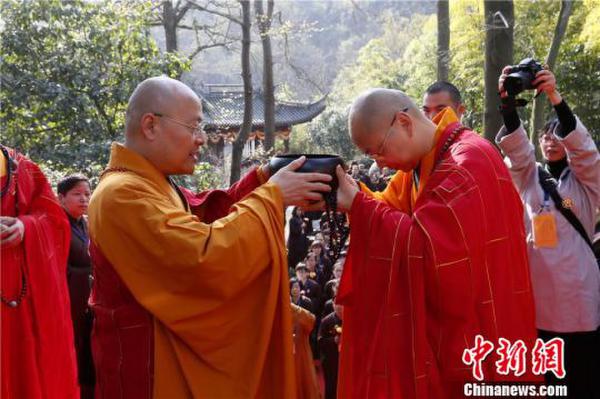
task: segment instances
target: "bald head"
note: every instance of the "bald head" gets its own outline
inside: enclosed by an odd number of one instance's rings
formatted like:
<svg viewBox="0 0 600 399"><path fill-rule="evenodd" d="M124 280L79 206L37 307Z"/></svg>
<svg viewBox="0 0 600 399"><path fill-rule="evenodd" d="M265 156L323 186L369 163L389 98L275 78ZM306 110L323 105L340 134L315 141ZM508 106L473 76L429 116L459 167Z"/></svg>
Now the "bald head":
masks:
<svg viewBox="0 0 600 399"><path fill-rule="evenodd" d="M435 127L420 111L412 99L404 93L398 90L378 88L368 90L360 95L352 104L349 114L349 130L353 142L361 151L375 159L380 167L389 166L395 169L408 170L414 167L420 160L432 147L433 138Z"/></svg>
<svg viewBox="0 0 600 399"><path fill-rule="evenodd" d="M350 131L353 136L357 133L356 129L366 133L375 131L382 121L387 121L388 125L396 112L404 110L414 118L418 119L423 118L421 113L411 98L401 91L392 89L376 88L362 93L354 102L351 107L349 115L349 123Z"/></svg>
<svg viewBox="0 0 600 399"><path fill-rule="evenodd" d="M201 101L195 93L186 85L176 80L162 76L148 79L139 84L130 97L126 113L125 140L124 146L145 158L157 169L165 175L186 174L193 173L198 157L199 148L205 143L206 135L199 127L203 119Z"/></svg>
<svg viewBox="0 0 600 399"><path fill-rule="evenodd" d="M200 99L192 89L180 81L164 76L159 76L146 79L137 86L129 100L126 112L125 132L127 137L131 138L140 128L140 120L144 114L151 113L172 114L175 109L184 101L191 101L200 103Z"/></svg>

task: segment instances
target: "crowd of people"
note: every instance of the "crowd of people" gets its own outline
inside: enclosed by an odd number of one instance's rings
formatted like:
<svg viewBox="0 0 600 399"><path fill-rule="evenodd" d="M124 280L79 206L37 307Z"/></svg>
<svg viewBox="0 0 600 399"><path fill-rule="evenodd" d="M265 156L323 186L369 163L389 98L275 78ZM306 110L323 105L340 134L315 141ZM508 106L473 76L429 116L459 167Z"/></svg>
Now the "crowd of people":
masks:
<svg viewBox="0 0 600 399"><path fill-rule="evenodd" d="M311 372L322 372L324 378L325 398L336 398L338 352L339 336L341 332L340 307L336 309L334 303L339 283L343 270L346 252L342 251L341 255L337 260L330 258L332 254L328 245L330 229L322 213L318 212L309 212L305 215L299 207L294 207L289 223L288 252L290 278L289 282L291 299L292 303L309 311L315 318L314 326L308 337L310 343L313 359L318 359L321 366ZM316 386L315 391L311 397L319 397L320 387ZM294 331L299 328L294 325Z"/></svg>
<svg viewBox="0 0 600 399"><path fill-rule="evenodd" d="M562 339L565 344L565 378L546 373L546 384L567 384L571 398L600 398L600 289L598 211L600 200L600 154L588 131L556 89L556 79L550 70L539 71L533 84L547 96L557 115L537 135L544 162L540 164L517 112L518 101L503 88L511 67L506 67L498 80L504 126L495 138L508 166L493 147L459 122L465 110L459 90L448 82L437 82L427 89L420 109L402 92L382 88L364 93L353 105L350 115L351 136L359 148L377 162L354 161L336 175L338 211L349 214L351 237L339 254L332 252L330 222L319 206L333 176L294 172L304 161L300 158L272 176L267 165L252 170L230 189L193 193L172 183L170 175L191 173L206 135L201 129L202 109L196 94L180 82L162 77L144 80L131 96L126 115L125 144L113 143L110 162L93 194L88 177L76 174L58 181L55 195L39 167L18 152L1 145L2 398L225 397L321 398L360 397L454 398L449 382L470 380L456 356L475 333L526 341ZM287 246L281 239L286 207L293 207L288 222ZM494 380L508 380L488 370ZM381 124L379 135L370 131Z"/></svg>

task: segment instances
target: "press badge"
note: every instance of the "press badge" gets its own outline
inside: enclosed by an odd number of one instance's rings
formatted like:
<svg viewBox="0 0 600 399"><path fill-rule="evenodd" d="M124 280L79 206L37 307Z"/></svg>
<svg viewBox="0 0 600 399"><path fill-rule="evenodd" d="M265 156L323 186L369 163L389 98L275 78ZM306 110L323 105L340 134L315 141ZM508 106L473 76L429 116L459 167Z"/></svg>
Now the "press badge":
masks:
<svg viewBox="0 0 600 399"><path fill-rule="evenodd" d="M534 246L538 248L554 248L558 245L558 240L555 215L550 211L548 194L545 193L544 205L543 206L539 213L532 218L532 227Z"/></svg>

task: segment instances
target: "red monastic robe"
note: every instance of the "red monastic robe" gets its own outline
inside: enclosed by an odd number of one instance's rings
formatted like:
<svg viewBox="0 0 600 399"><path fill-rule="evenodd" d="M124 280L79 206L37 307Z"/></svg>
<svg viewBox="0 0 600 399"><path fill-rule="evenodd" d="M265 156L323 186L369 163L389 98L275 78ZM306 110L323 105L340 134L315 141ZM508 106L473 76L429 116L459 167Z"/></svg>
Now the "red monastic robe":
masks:
<svg viewBox="0 0 600 399"><path fill-rule="evenodd" d="M513 380L522 381L540 381L539 377L531 375L530 354L536 334L521 202L499 153L492 145L472 131L463 131L444 154L439 149L459 122L453 121L440 130L433 171L410 209L401 211L362 192L356 196L350 212L351 242L337 301L344 306L344 333L342 337L338 398L376 398L429 399L462 398L463 383L474 380L471 367L460 360L464 350L473 347L475 337L478 333L498 347L498 340L501 336L513 342L521 338L527 346L528 372L520 378L499 375L495 369L496 353L491 353L483 364L485 381Z"/></svg>
<svg viewBox="0 0 600 399"><path fill-rule="evenodd" d="M26 277L27 289L25 297L17 307L13 308L2 302L1 317L1 361L1 395L2 399L41 398L74 398L79 396L77 384L73 334L66 278L66 268L70 239L70 227L64 211L58 203L45 176L35 164L16 152L8 150L16 170L11 174L7 193L2 197L1 216L18 217L25 226L24 240L20 245L10 248L1 247L1 288L3 297L11 300L18 297L21 290L23 272ZM1 186L6 187L8 176L3 176Z"/></svg>

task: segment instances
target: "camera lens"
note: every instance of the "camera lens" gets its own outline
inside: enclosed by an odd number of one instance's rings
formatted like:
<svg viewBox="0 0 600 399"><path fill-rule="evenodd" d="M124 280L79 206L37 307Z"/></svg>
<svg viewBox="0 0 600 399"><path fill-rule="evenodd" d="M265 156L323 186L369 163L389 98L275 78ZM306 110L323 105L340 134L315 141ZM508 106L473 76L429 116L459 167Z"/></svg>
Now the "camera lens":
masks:
<svg viewBox="0 0 600 399"><path fill-rule="evenodd" d="M523 84L523 80L520 72L516 72L507 76L504 82L504 87L508 95L515 96L520 93L524 90Z"/></svg>

